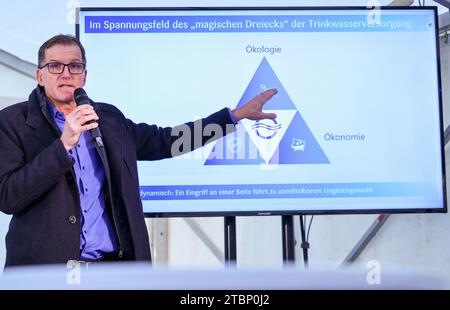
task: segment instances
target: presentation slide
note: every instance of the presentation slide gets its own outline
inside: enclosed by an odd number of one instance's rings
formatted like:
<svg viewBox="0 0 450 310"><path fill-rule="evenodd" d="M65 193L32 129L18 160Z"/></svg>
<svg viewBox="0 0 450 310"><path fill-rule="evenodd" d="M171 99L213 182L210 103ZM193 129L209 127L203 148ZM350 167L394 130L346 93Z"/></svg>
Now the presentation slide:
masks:
<svg viewBox="0 0 450 310"><path fill-rule="evenodd" d="M87 92L94 101L107 102L116 106L131 120L166 127L205 117L225 107L236 109L266 89L275 88L279 91L264 107L264 111L277 113L277 119L256 121L241 120L233 132L188 154L159 161L143 161L138 163L142 202L147 216L270 214L301 214L405 212L445 212L441 103L435 10L430 8L393 9L337 8L307 9L294 8L198 9L172 9L86 8L80 10L77 33L87 52ZM206 127L203 135L210 136L211 132Z"/></svg>

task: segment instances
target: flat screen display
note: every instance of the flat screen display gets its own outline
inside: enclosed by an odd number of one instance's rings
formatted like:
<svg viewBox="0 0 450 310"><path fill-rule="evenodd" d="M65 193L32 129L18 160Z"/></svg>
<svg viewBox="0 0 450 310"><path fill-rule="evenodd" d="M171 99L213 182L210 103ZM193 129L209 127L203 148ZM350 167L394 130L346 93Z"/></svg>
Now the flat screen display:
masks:
<svg viewBox="0 0 450 310"><path fill-rule="evenodd" d="M236 131L188 154L159 161L143 161L138 164L142 204L147 216L179 216L409 212L446 212L443 156L442 125L436 10L430 7L399 9L344 8L289 8L80 8L77 34L87 52L87 92L94 101L107 102L116 106L131 120L167 127L204 117L225 107L233 110L268 88L277 88L279 93L264 105L264 111L277 113L276 120L239 121Z"/></svg>

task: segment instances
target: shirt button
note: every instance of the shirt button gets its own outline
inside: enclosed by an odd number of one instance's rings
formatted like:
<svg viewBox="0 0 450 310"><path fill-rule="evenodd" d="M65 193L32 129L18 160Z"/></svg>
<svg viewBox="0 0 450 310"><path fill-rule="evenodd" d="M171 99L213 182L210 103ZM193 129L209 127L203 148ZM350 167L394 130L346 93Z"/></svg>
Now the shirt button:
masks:
<svg viewBox="0 0 450 310"><path fill-rule="evenodd" d="M70 223L73 224L75 224L77 220L76 217L77 216L72 215L70 217L69 215L69 219L68 217Z"/></svg>

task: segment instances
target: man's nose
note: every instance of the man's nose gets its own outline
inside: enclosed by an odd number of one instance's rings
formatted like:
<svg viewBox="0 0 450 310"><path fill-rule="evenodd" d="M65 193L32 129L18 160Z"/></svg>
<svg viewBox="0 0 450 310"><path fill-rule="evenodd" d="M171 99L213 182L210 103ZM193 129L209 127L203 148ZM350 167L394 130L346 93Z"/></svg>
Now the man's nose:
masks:
<svg viewBox="0 0 450 310"><path fill-rule="evenodd" d="M69 72L69 68L68 66L64 66L63 70L61 74L62 77L70 77L73 75Z"/></svg>

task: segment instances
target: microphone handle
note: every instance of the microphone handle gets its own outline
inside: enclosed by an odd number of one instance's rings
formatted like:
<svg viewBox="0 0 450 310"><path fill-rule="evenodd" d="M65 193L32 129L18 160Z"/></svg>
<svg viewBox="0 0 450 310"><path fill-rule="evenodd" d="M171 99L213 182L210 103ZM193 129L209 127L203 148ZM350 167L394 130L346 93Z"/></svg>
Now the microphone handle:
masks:
<svg viewBox="0 0 450 310"><path fill-rule="evenodd" d="M103 148L104 146L101 133L99 127L89 130L92 137L94 141L97 145L98 147ZM90 124L96 122L95 120L90 120L92 121L89 121L85 124ZM90 104L88 103L80 103L83 104Z"/></svg>
<svg viewBox="0 0 450 310"><path fill-rule="evenodd" d="M74 92L74 99L78 107L79 106L85 104L91 105L90 104L90 100L83 88L76 88ZM92 130L91 128L90 133L94 141L99 148L103 148L104 146L102 138L102 135L99 128L98 127L93 129ZM88 122L85 124L90 124L96 121L92 120Z"/></svg>
<svg viewBox="0 0 450 310"><path fill-rule="evenodd" d="M90 133L93 139L97 145L98 147L103 148L104 146L102 138L102 135L98 127L93 129L92 130L91 128Z"/></svg>

